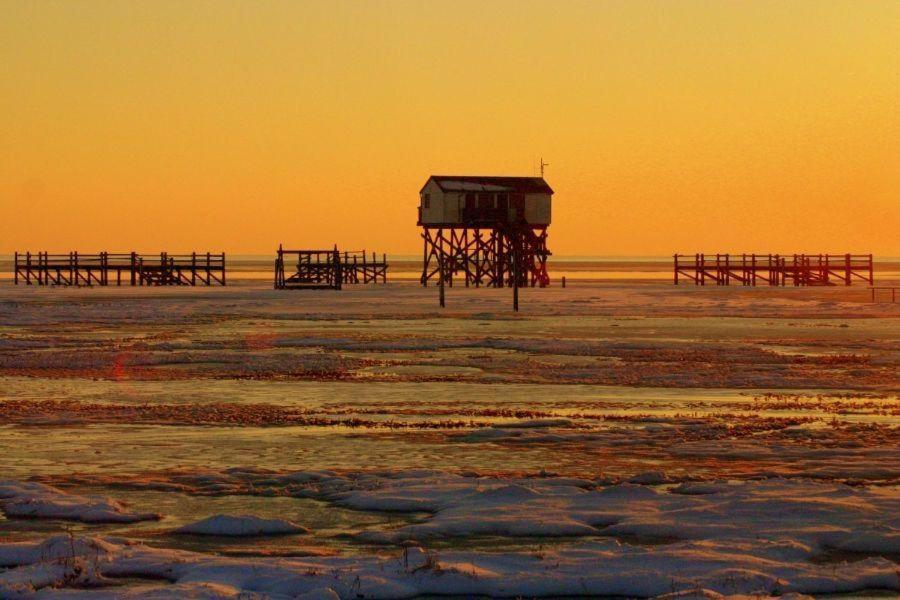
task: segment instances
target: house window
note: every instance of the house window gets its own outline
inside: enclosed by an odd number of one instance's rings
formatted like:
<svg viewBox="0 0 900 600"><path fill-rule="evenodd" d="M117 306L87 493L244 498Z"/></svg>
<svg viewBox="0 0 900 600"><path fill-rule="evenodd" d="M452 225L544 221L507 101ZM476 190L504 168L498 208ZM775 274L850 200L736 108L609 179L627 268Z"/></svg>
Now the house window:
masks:
<svg viewBox="0 0 900 600"><path fill-rule="evenodd" d="M478 195L478 206L479 210L487 210L493 208L493 194L489 192L480 192Z"/></svg>
<svg viewBox="0 0 900 600"><path fill-rule="evenodd" d="M466 193L465 198L465 209L474 209L476 206L476 197L475 193Z"/></svg>
<svg viewBox="0 0 900 600"><path fill-rule="evenodd" d="M497 193L497 208L501 210L507 210L509 205L508 196L506 193Z"/></svg>
<svg viewBox="0 0 900 600"><path fill-rule="evenodd" d="M512 203L512 207L516 209L525 209L525 194L512 194L511 197Z"/></svg>
<svg viewBox="0 0 900 600"><path fill-rule="evenodd" d="M422 194L422 203L423 207L427 209L430 208L430 195L429 193L426 193Z"/></svg>

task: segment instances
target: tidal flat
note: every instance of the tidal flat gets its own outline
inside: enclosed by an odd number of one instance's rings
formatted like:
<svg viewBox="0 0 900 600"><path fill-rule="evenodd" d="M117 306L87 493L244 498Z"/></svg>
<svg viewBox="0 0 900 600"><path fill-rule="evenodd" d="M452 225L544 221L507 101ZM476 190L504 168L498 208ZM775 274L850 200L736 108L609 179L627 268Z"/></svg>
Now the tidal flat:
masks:
<svg viewBox="0 0 900 600"><path fill-rule="evenodd" d="M405 598L445 595L464 597L660 597L898 595L900 585L900 304L870 302L866 288L704 288L651 281L574 281L566 288L524 289L520 314L511 312L510 290L448 288L446 310L438 309L436 289L408 282L331 291L278 292L249 279L225 288L41 289L0 285L0 597Z"/></svg>

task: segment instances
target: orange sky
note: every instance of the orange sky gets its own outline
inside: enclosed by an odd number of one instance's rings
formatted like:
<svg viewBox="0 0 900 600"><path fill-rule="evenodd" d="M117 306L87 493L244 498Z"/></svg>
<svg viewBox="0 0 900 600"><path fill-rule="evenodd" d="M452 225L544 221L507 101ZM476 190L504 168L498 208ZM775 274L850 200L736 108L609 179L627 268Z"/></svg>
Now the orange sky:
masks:
<svg viewBox="0 0 900 600"><path fill-rule="evenodd" d="M530 174L541 154L550 164L546 177L556 192L549 247L557 254L668 254L677 251L869 252L900 257L900 1L562 2L400 2L7 1L0 3L0 250L221 250L238 253L270 253L280 240L295 246L332 245L400 253L418 252L417 192L429 173Z"/></svg>

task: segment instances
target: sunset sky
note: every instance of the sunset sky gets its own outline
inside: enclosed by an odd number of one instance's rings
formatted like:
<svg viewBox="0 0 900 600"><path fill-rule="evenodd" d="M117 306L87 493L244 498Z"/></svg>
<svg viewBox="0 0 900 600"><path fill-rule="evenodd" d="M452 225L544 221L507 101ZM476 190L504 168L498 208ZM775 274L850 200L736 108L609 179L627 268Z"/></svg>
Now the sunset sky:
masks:
<svg viewBox="0 0 900 600"><path fill-rule="evenodd" d="M420 251L416 213L419 189L430 173L531 175L540 156L550 163L546 178L556 192L549 248L561 255L668 254L676 251L867 252L900 256L900 1L563 2L481 1L364 2L78 1L0 0L0 250L223 250L234 253L270 253L280 241L305 248L332 244L404 254Z"/></svg>

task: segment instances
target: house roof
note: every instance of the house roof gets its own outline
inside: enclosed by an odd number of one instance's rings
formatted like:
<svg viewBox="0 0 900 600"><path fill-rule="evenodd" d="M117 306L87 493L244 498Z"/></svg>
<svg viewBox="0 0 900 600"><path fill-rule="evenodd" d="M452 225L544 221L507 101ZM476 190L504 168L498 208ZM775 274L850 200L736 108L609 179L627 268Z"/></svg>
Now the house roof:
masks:
<svg viewBox="0 0 900 600"><path fill-rule="evenodd" d="M553 194L553 190L542 177L517 177L495 176L459 176L433 175L429 177L429 181L434 180L443 192L464 191L510 192L519 193L534 193Z"/></svg>

